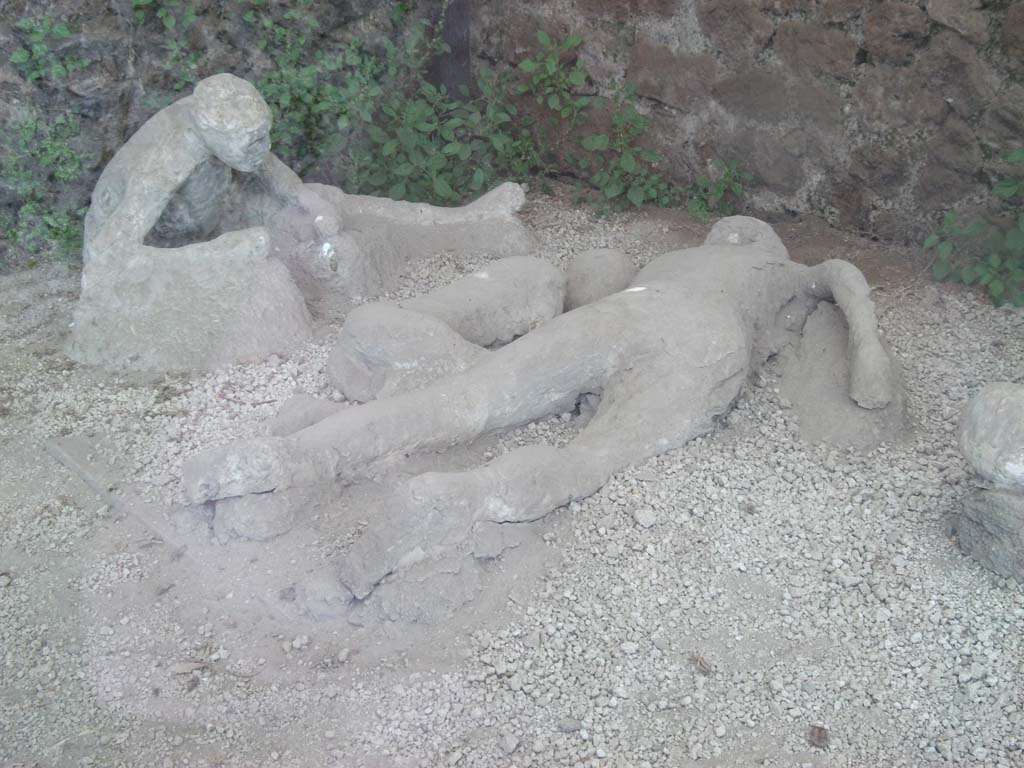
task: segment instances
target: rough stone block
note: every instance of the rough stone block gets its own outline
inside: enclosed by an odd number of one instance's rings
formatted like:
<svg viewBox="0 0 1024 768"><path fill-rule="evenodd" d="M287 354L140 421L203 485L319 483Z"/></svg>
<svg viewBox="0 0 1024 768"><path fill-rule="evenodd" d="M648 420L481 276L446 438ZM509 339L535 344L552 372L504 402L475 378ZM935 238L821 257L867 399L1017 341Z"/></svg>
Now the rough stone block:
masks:
<svg viewBox="0 0 1024 768"><path fill-rule="evenodd" d="M1014 492L977 490L965 499L961 513L955 516L952 522L953 531L957 537L960 548L990 570L1002 576L1024 581L1024 496Z"/></svg>
<svg viewBox="0 0 1024 768"><path fill-rule="evenodd" d="M971 42L977 45L983 45L987 43L990 36L987 16L980 10L981 0L929 0L926 7L929 16L940 24L954 30Z"/></svg>
<svg viewBox="0 0 1024 768"><path fill-rule="evenodd" d="M929 20L927 15L916 3L904 2L900 0L884 0L884 2L872 4L864 17L864 45L874 61L892 65L905 65L911 61L915 52L924 42L928 34Z"/></svg>
<svg viewBox="0 0 1024 768"><path fill-rule="evenodd" d="M1024 385L1003 382L990 384L970 399L961 417L959 432L959 446L964 456L973 469L986 480L999 487L1019 490L1024 488Z"/></svg>

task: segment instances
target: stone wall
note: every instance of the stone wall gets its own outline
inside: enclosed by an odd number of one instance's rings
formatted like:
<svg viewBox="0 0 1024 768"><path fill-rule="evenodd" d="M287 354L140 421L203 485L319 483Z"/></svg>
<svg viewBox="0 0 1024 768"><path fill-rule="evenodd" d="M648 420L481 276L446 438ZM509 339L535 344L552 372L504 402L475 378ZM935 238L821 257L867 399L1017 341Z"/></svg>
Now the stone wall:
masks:
<svg viewBox="0 0 1024 768"><path fill-rule="evenodd" d="M918 239L942 210L982 204L992 179L1007 170L1001 156L1024 141L1024 2L969 0L539 0L529 4L484 0L478 6L475 47L486 57L513 62L535 47L534 31L541 27L556 37L578 32L585 40L581 56L603 90L628 80L644 98L654 122L650 142L668 159L670 174L682 182L704 172L713 157L739 161L758 177L752 203L762 212L817 212L843 228L895 240Z"/></svg>
<svg viewBox="0 0 1024 768"><path fill-rule="evenodd" d="M669 175L686 184L716 157L738 160L758 176L751 201L760 213L819 212L841 227L892 239L917 239L942 210L982 203L992 179L1006 170L999 160L1005 149L1021 145L1024 134L1024 0L575 0L468 0L474 55L492 61L514 62L536 49L535 32L543 28L554 36L581 33L586 66L603 91L627 80L636 85L652 118L651 144L664 154ZM125 139L151 114L189 88L179 82L167 43L176 38L186 44L194 77L226 70L255 79L269 68L269 58L254 45L253 28L240 19L246 0L173 0L172 8L194 7L199 19L182 35L170 35L150 15L143 25L134 20L131 0L0 0L0 132L9 137L20 119L35 112L45 122L66 111L79 116L83 131L75 145L87 159L83 178L60 188L62 204L85 205L97 174ZM58 55L88 62L62 81L26 81L8 59L26 38L13 24L25 15L66 20L74 34L53 46ZM393 4L382 0L309 0L324 41L380 35ZM17 203L11 188L0 179L0 211ZM411 4L420 15L435 13L442 0L424 0ZM273 0L270 4L286 8L296 4Z"/></svg>

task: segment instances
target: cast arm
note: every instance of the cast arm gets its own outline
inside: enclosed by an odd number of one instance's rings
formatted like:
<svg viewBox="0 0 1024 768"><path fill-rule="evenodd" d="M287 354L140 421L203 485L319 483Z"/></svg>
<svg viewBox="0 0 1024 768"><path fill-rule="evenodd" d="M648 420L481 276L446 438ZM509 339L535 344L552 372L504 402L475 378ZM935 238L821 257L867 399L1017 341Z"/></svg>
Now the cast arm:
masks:
<svg viewBox="0 0 1024 768"><path fill-rule="evenodd" d="M210 260L228 260L236 264L239 269L249 268L266 259L269 251L269 237L263 226L225 233L212 241L191 244L175 248L165 248L145 245L143 241L166 207L171 195L168 189L143 182L141 173L130 180L119 204L85 245L89 260L116 269L128 278L135 269L146 275L156 266L165 271L193 271L200 275Z"/></svg>
<svg viewBox="0 0 1024 768"><path fill-rule="evenodd" d="M327 201L307 187L296 173L272 153L268 153L258 173L273 197L286 203L298 206L310 214L317 234L325 240L338 234L341 227L337 209Z"/></svg>
<svg viewBox="0 0 1024 768"><path fill-rule="evenodd" d="M850 396L862 407L872 409L885 407L891 401L893 394L893 374L890 359L880 339L873 302L870 297L870 288L860 270L848 262L841 260L829 260L806 270L803 279L803 291L815 299L833 300L844 313L849 328Z"/></svg>

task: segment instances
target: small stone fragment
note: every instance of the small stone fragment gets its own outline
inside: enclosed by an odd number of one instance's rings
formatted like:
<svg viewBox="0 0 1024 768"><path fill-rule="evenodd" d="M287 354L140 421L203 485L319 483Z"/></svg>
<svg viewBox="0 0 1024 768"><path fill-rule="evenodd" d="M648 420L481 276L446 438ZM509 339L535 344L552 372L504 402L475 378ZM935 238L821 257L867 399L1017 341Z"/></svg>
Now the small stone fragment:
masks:
<svg viewBox="0 0 1024 768"><path fill-rule="evenodd" d="M812 725L809 729L807 738L809 743L813 746L820 749L828 749L830 733L828 729L819 725Z"/></svg>
<svg viewBox="0 0 1024 768"><path fill-rule="evenodd" d="M642 508L634 510L633 515L635 522L640 526L644 528L650 528L657 524L658 518L654 510L649 508Z"/></svg>

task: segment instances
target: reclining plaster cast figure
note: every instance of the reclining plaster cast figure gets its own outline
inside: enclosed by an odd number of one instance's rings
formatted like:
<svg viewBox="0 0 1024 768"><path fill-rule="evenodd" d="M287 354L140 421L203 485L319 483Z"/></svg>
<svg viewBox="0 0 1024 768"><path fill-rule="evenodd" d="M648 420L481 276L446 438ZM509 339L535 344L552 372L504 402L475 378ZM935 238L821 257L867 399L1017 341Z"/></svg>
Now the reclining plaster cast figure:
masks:
<svg viewBox="0 0 1024 768"><path fill-rule="evenodd" d="M786 248L768 224L745 217L730 217L716 224L702 246L664 254L641 270L629 288L559 316L525 336L483 357L478 364L419 389L340 411L289 436L244 440L203 453L186 462L183 479L187 496L196 503L251 494L286 495L317 481L338 478L347 483L371 472L377 461L399 452L435 451L470 441L484 433L570 410L581 396L592 393L602 396L595 415L571 445L561 448L537 445L515 450L477 469L450 473L429 473L413 478L395 493L395 505L372 524L342 562L342 580L357 597L364 598L385 575L458 541L476 524L536 520L562 504L593 494L616 470L678 447L713 428L716 419L731 407L748 375L784 344L821 299L837 302L849 324L850 395L862 408L884 408L893 396L894 378L889 357L880 340L868 285L854 265L836 260L810 267L790 262Z"/></svg>
<svg viewBox="0 0 1024 768"><path fill-rule="evenodd" d="M98 181L86 219L81 298L76 313L69 353L80 361L104 366L143 369L205 369L291 350L311 334L307 303L328 303L327 309L343 309L348 299L370 295L390 287L410 258L442 248L483 250L504 255L524 254L528 247L525 229L514 216L524 199L518 185L503 185L469 206L450 209L347 194L328 186L306 184L270 152L271 113L252 84L225 73L199 82L193 93L157 113L115 154Z"/></svg>

